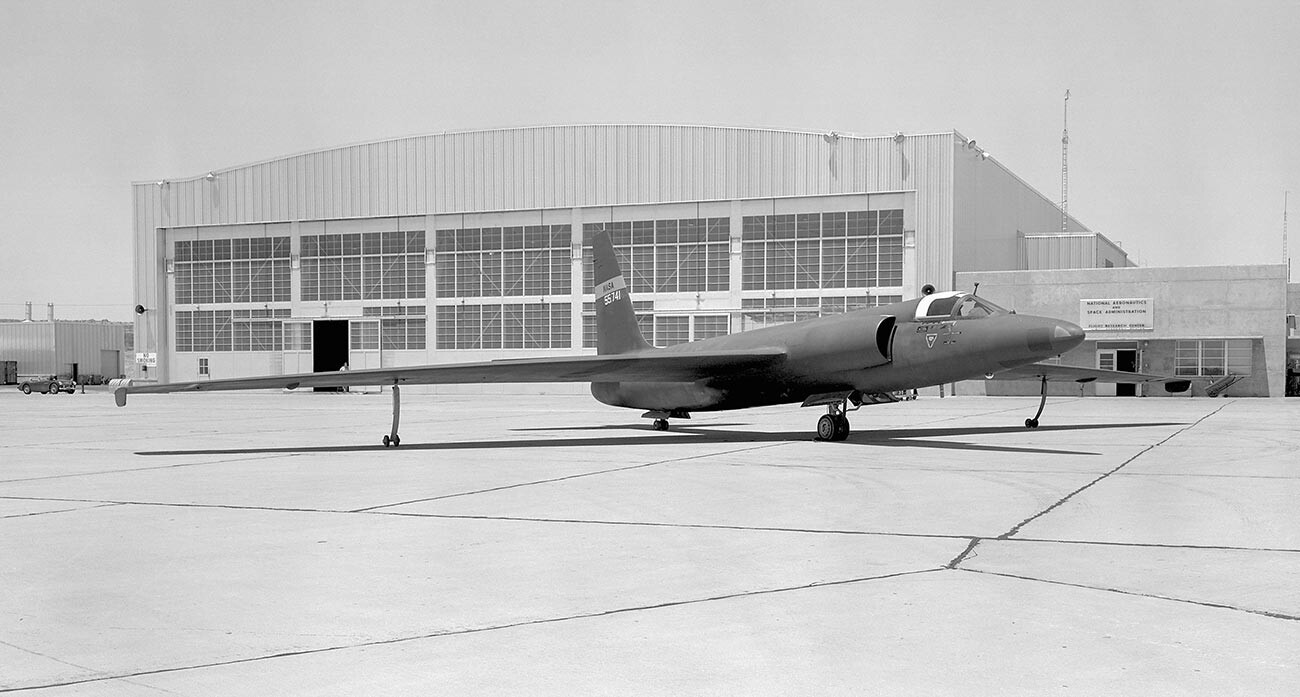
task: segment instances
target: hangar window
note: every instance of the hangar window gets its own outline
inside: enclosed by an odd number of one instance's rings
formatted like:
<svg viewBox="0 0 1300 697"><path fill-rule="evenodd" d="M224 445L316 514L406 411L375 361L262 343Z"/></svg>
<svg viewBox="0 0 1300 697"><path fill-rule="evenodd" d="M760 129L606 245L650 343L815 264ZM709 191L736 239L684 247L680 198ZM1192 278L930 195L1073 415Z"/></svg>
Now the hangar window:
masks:
<svg viewBox="0 0 1300 697"><path fill-rule="evenodd" d="M693 317L692 340L698 340L728 335L730 316L725 315L697 315Z"/></svg>
<svg viewBox="0 0 1300 697"><path fill-rule="evenodd" d="M690 341L690 317L678 315L657 315L654 319L654 346L667 346L684 343Z"/></svg>
<svg viewBox="0 0 1300 697"><path fill-rule="evenodd" d="M1176 357L1175 375L1183 377L1219 377L1229 373L1236 375L1250 375L1253 371L1253 339L1204 339L1202 340L1181 340L1176 342Z"/></svg>
<svg viewBox="0 0 1300 697"><path fill-rule="evenodd" d="M787 323L886 305L902 301L900 296L880 296L812 297L786 298L752 298L742 299L741 325L737 330L742 331L768 326Z"/></svg>
<svg viewBox="0 0 1300 697"><path fill-rule="evenodd" d="M729 254L730 218L700 218L693 219L626 221L603 223L588 223L583 225L584 263L584 289L590 289L594 284L592 257L590 250L592 235L601 230L608 231L624 276L632 293L728 291L730 284L730 269Z"/></svg>
<svg viewBox="0 0 1300 697"><path fill-rule="evenodd" d="M889 287L902 286L903 237L903 220L901 208L881 211L857 211L787 215L747 216L743 218L742 275L744 290L765 290L831 288Z"/></svg>
<svg viewBox="0 0 1300 697"><path fill-rule="evenodd" d="M207 240L176 240L173 245L173 260L174 300L176 304L219 304L253 302L286 302L290 300L290 245L288 236Z"/></svg>
<svg viewBox="0 0 1300 697"><path fill-rule="evenodd" d="M399 350L426 349L426 319L422 317L408 317L404 318L381 318L380 337L381 341L380 347L385 350Z"/></svg>
<svg viewBox="0 0 1300 697"><path fill-rule="evenodd" d="M180 352L260 352L285 350L283 321L290 316L290 309L244 309L240 310L177 311L174 318L175 336L175 351Z"/></svg>
<svg viewBox="0 0 1300 697"><path fill-rule="evenodd" d="M300 268L302 301L319 301L425 298L425 233L421 231L388 231L371 233L304 235L301 241Z"/></svg>
<svg viewBox="0 0 1300 697"><path fill-rule="evenodd" d="M374 321L352 321L350 325L350 350L379 350L379 323Z"/></svg>
<svg viewBox="0 0 1300 697"><path fill-rule="evenodd" d="M569 348L572 343L570 331L570 303L498 303L491 304L439 305L435 309L436 348L469 350Z"/></svg>
<svg viewBox="0 0 1300 697"><path fill-rule="evenodd" d="M438 298L515 297L529 295L569 295L571 272L570 259L571 233L569 224L437 230L435 234L435 292Z"/></svg>

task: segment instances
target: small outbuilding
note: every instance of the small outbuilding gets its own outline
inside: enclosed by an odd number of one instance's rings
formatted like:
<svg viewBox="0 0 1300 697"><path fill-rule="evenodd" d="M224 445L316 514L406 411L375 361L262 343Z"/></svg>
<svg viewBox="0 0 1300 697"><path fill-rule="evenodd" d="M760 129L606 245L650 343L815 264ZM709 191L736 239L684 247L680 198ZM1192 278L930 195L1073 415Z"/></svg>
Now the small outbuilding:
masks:
<svg viewBox="0 0 1300 697"><path fill-rule="evenodd" d="M124 376L128 357L134 362L134 334L132 325L125 322L49 320L0 322L0 362L16 362L15 380L25 376L55 375L81 382L93 382Z"/></svg>

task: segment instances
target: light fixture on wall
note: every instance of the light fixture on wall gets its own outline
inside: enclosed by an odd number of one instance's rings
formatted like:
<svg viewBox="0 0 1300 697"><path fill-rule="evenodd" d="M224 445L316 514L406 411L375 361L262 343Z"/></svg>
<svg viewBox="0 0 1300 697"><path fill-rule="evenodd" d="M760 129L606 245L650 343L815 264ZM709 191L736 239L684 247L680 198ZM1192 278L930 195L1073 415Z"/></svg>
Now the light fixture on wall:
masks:
<svg viewBox="0 0 1300 697"><path fill-rule="evenodd" d="M217 178L215 172L210 171L205 175L204 179L209 182L214 182Z"/></svg>
<svg viewBox="0 0 1300 697"><path fill-rule="evenodd" d="M168 275L174 274L174 260L171 258L165 258L165 270Z"/></svg>

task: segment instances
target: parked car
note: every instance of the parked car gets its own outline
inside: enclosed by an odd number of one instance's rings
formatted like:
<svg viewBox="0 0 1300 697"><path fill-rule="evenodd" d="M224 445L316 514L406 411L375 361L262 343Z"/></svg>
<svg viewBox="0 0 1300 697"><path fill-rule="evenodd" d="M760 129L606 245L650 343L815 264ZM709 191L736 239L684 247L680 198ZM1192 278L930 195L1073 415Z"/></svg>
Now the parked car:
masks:
<svg viewBox="0 0 1300 697"><path fill-rule="evenodd" d="M77 385L74 381L61 379L56 376L43 376L32 378L26 378L20 383L19 388L24 394L30 394L34 391L49 394L56 394L62 391L72 395L75 391Z"/></svg>

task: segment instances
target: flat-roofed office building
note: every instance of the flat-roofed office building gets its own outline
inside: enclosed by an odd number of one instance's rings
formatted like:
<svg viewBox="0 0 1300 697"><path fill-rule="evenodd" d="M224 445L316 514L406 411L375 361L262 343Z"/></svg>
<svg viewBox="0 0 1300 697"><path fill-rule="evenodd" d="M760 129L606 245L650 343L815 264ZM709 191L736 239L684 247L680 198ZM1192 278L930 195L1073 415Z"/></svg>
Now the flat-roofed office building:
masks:
<svg viewBox="0 0 1300 697"><path fill-rule="evenodd" d="M508 356L581 353L594 347L589 240L597 230L608 230L621 258L644 333L655 344L664 345L910 298L926 284L949 290L958 271L1014 270L1058 258L1071 265L1129 265L1121 250L1091 232L957 131L868 137L832 133L694 126L599 125L520 128L419 136L329 149L195 175L134 184L136 270L138 378L180 380L475 360Z"/></svg>

